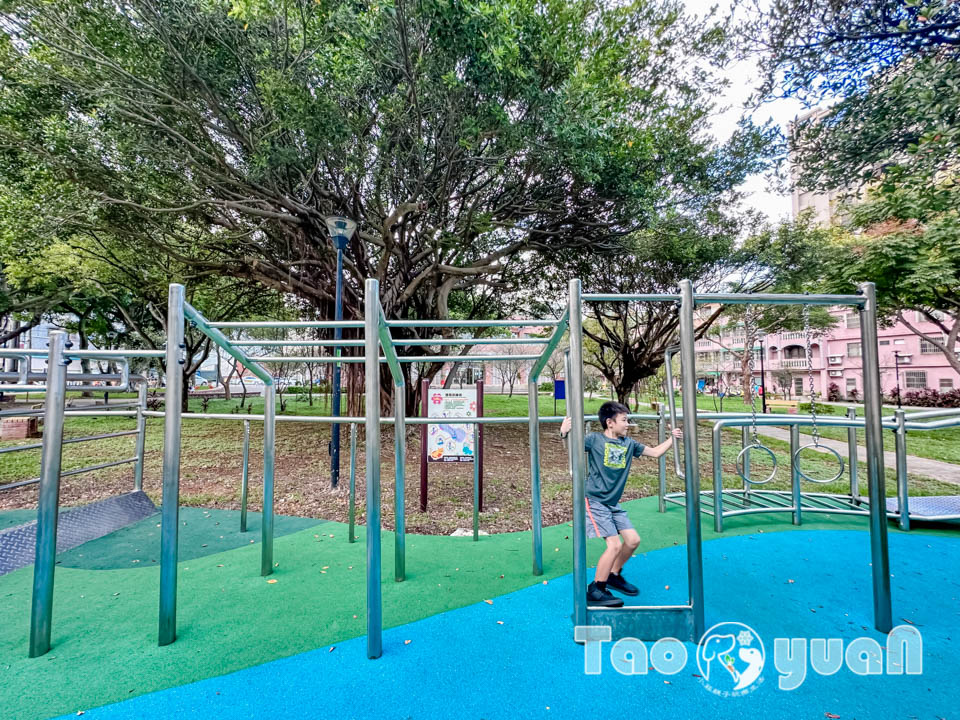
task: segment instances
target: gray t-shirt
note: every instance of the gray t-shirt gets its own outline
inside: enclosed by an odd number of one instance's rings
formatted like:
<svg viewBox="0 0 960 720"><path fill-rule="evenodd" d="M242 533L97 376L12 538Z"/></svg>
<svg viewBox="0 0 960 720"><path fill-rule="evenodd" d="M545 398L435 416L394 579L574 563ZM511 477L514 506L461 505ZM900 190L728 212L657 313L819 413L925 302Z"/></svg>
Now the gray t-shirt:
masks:
<svg viewBox="0 0 960 720"><path fill-rule="evenodd" d="M622 495L630 470L632 459L639 456L643 453L645 446L629 437L611 439L598 432L593 432L585 437L585 450L587 454L587 466L586 495L603 503L612 506L617 505Z"/></svg>

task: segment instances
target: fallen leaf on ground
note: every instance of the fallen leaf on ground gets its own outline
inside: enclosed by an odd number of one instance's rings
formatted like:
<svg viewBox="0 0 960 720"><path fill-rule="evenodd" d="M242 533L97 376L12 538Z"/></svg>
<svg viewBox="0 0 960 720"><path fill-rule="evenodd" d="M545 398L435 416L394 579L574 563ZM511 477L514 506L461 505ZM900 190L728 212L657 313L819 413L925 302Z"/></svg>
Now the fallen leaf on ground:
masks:
<svg viewBox="0 0 960 720"><path fill-rule="evenodd" d="M486 599L483 601L487 604L492 605L493 603L494 602L490 599Z"/></svg>
<svg viewBox="0 0 960 720"><path fill-rule="evenodd" d="M267 582L269 584L273 584L277 583L277 580L275 579L268 579Z"/></svg>
<svg viewBox="0 0 960 720"><path fill-rule="evenodd" d="M410 641L409 639L404 641L404 644L407 645L411 643L411 639Z"/></svg>
<svg viewBox="0 0 960 720"><path fill-rule="evenodd" d="M336 646L331 646L329 650L329 652L333 652Z"/></svg>
<svg viewBox="0 0 960 720"><path fill-rule="evenodd" d="M504 621L499 621L498 619L497 624L502 625L504 624Z"/></svg>

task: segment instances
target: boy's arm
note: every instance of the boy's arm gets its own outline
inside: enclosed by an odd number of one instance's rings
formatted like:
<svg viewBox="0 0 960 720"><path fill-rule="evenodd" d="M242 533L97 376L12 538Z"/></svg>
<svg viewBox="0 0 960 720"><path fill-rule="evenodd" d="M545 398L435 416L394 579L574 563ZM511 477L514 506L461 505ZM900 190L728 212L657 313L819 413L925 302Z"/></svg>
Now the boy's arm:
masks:
<svg viewBox="0 0 960 720"><path fill-rule="evenodd" d="M644 456L654 458L658 458L665 454L672 446L675 439L682 439L683 433L681 429L676 428L672 430L671 435L665 442L653 447L644 447L642 454Z"/></svg>

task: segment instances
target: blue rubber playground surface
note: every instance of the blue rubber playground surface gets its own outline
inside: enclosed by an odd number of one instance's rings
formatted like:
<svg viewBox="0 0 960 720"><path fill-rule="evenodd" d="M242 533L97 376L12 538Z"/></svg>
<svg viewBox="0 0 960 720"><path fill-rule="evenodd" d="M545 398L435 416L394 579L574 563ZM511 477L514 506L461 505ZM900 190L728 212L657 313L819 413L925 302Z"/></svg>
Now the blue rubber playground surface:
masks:
<svg viewBox="0 0 960 720"><path fill-rule="evenodd" d="M894 624L915 627L922 635L922 675L858 675L845 666L827 677L808 669L804 682L793 691L779 690L774 638L840 638L846 647L854 638L873 638L883 648L887 638L874 630L868 533L855 530L796 531L723 537L703 544L707 627L726 621L749 625L764 644L765 659L760 679L746 695L725 698L708 690L696 662L697 647L687 643L688 661L677 674L621 675L611 666L609 642L601 647L601 674L585 674L585 648L572 642L572 578L568 575L384 631L384 654L379 660L367 660L364 636L224 675L84 711L85 719L106 720L153 718L338 718L481 718L485 719L558 718L954 718L960 702L960 537L894 533L889 536ZM655 604L681 602L686 591L685 549L679 545L636 556L624 571L641 589L641 602ZM223 653L230 653L229 638L224 639Z"/></svg>

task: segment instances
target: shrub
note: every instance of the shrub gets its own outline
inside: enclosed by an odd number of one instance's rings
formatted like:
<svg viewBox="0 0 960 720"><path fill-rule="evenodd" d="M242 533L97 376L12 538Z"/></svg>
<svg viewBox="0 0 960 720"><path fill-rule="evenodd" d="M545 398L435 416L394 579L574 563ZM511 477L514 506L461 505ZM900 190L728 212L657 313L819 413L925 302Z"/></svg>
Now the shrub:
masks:
<svg viewBox="0 0 960 720"><path fill-rule="evenodd" d="M830 402L838 402L842 401L842 397L838 383L829 383L828 389L827 400Z"/></svg>
<svg viewBox="0 0 960 720"><path fill-rule="evenodd" d="M903 398L903 404L925 407L932 407L949 408L960 407L960 389L955 389L941 393L933 388L906 392Z"/></svg>
<svg viewBox="0 0 960 720"><path fill-rule="evenodd" d="M835 408L832 406L818 403L815 405L817 414L826 415L833 415ZM809 414L811 411L811 403L798 403L798 411L802 414Z"/></svg>

